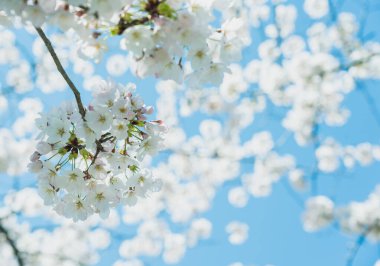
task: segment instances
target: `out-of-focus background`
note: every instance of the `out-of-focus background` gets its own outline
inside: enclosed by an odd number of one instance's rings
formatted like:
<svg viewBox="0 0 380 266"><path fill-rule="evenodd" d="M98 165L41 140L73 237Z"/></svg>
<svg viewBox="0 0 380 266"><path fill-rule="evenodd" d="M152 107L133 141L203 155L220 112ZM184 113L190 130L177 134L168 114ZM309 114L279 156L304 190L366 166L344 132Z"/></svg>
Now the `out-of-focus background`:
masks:
<svg viewBox="0 0 380 266"><path fill-rule="evenodd" d="M232 76L239 80L225 79L219 88L202 88L211 92L202 100L186 93L186 85L180 89L171 83L159 81L152 77L140 79L133 75L127 61L127 52L119 49L120 36L107 40L108 48L98 64L75 57L76 49L70 42L70 35L53 28L47 30L69 74L82 93L83 100L87 105L91 100L91 88L99 83L99 79L110 79L124 84L132 82L137 84L137 92L148 105L154 105L157 111L153 116L158 119L173 118L168 114L172 104L179 114L172 114L179 122L169 124L169 147L147 161L165 185L168 179L171 186L160 192L169 194L146 199L141 210L122 208L117 209L110 220L115 226L108 227L94 222L93 229L104 228L109 232L104 250L100 250L95 265L129 265L240 266L244 265L311 266L337 266L342 265L373 266L380 257L380 236L368 237L371 230L380 231L380 201L379 189L372 197L372 202L347 214L347 209L353 201L364 202L374 192L379 181L380 92L379 87L380 60L369 63L361 58L378 57L380 53L380 4L375 0L328 0L327 15L318 17L318 2L306 7L308 1L263 1L246 0L248 8L246 21L250 21L251 44L243 49L241 61L233 67ZM1 206L22 205L29 199L22 195L19 203L6 196L11 190L16 191L36 186L35 176L21 171L23 148L31 144L21 141L35 136L34 119L39 111L48 111L66 100L71 101L73 97L44 55L41 43L32 29L1 28L0 48L0 80L1 84L0 109L0 125L9 132L2 131L0 142L4 150L19 150L12 155L5 154L7 161L0 177L0 192L4 201ZM245 151L253 149L252 155L223 159L223 151L186 154L174 145L190 146L200 140L189 140L199 134L206 151L235 145ZM308 110L297 95L307 94L307 86L327 93L310 99L311 105L320 105L319 116L310 126L302 115ZM28 222L28 232L42 229L50 232L59 225L45 217L24 217L23 208L19 206L18 223ZM253 141L243 145L264 130L272 136L274 145L268 149L280 156L293 156L281 162L265 154L267 139ZM233 130L235 120L240 122L247 112L255 113L254 120L238 130L239 142L226 135L237 133ZM207 110L212 96L221 94L226 107L220 113ZM244 82L247 88L237 93L236 100L226 97L223 88L234 82L237 88ZM191 245L192 224L194 220L200 221L200 240ZM303 40L306 59L297 61L297 52L286 54ZM333 37L334 26L336 32L351 33L356 39L347 38L339 45ZM343 115L326 103L334 97L343 98L336 104L349 111ZM294 19L294 29L287 35L277 36L276 31ZM164 227L152 225L148 234L140 238L142 224L164 222ZM167 227L173 238L149 237L162 230ZM244 108L244 99L266 101L265 108L255 101L250 102L256 109ZM298 140L296 135L310 127L312 131L305 142ZM339 70L329 68L334 75L330 76L323 66L331 64L330 58L338 63ZM263 12L265 19L253 24L256 12ZM281 45L293 36L300 38L285 47ZM306 204L318 196L324 197L315 205ZM215 136L210 133L215 122L219 125ZM22 60L11 56L16 47ZM295 169L302 170L303 174L297 179ZM302 113L289 116L289 109ZM31 243L38 253L39 242ZM307 79L308 74L313 85L299 79ZM206 196L199 192L204 184ZM276 23L276 14L284 20ZM297 87L293 93L288 91L291 86ZM372 225L359 224L371 220ZM213 186L202 180L212 180ZM233 113L241 106L241 113ZM216 21L222 14L215 13ZM326 118L337 123L326 123ZM314 48L319 45L331 48ZM254 67L251 61L260 62ZM368 213L379 218L367 217ZM318 63L322 66L318 74ZM220 137L219 143L212 141ZM96 235L91 241L97 241ZM333 86L347 87L342 89Z"/></svg>

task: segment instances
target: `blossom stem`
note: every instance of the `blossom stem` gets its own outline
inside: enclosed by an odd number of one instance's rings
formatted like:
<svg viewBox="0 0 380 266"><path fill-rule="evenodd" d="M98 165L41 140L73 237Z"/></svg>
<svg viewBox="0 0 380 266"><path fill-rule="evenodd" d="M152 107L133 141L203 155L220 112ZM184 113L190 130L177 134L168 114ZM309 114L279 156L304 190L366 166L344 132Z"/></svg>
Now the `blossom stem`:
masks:
<svg viewBox="0 0 380 266"><path fill-rule="evenodd" d="M378 125L380 126L380 113L376 105L376 103L375 101L363 83L359 83L359 90L362 94L366 102L369 107L371 114Z"/></svg>
<svg viewBox="0 0 380 266"><path fill-rule="evenodd" d="M89 167L92 166L95 162L100 152L104 150L102 145L101 141L96 140L96 150L92 160L90 164L87 169L88 172Z"/></svg>
<svg viewBox="0 0 380 266"><path fill-rule="evenodd" d="M352 249L347 260L346 266L352 266L358 252L360 248L364 243L367 235L370 230L369 226L368 228L365 229L363 233L359 235L355 243L355 244Z"/></svg>
<svg viewBox="0 0 380 266"><path fill-rule="evenodd" d="M48 161L53 158L60 153L57 153L59 152L56 153L50 157L44 160L44 161Z"/></svg>
<svg viewBox="0 0 380 266"><path fill-rule="evenodd" d="M125 30L131 27L138 25L144 25L149 22L153 20L154 18L159 16L159 13L158 8L160 4L165 2L165 0L149 0L145 7L145 11L149 14L146 16L141 18L135 19L129 21L125 21L124 18L120 18L119 22L118 23L117 34L119 35L123 34Z"/></svg>
<svg viewBox="0 0 380 266"><path fill-rule="evenodd" d="M314 197L315 196L318 194L318 180L319 174L318 163L318 159L316 158L315 164L311 174L310 181L311 179L311 193ZM315 154L317 149L319 148L321 144L319 138L319 126L317 122L314 126L313 131L313 138L314 136L313 145L313 153Z"/></svg>
<svg viewBox="0 0 380 266"><path fill-rule="evenodd" d="M304 203L303 199L298 195L300 194L295 193L295 192L289 185L286 181L281 183L283 184L285 190L289 195L294 200L297 205L303 209L304 207Z"/></svg>
<svg viewBox="0 0 380 266"><path fill-rule="evenodd" d="M24 266L25 264L20 251L16 245L15 241L10 237L8 230L4 228L2 224L0 222L0 233L2 233L5 237L6 240L10 246L16 258L17 262L19 266Z"/></svg>
<svg viewBox="0 0 380 266"><path fill-rule="evenodd" d="M75 97L78 106L79 112L81 115L83 120L85 120L85 110L82 103L80 93L64 69L56 53L55 52L53 47L50 41L47 37L42 29L36 26L36 30L43 41L49 52L58 70L69 86L73 93Z"/></svg>
<svg viewBox="0 0 380 266"><path fill-rule="evenodd" d="M141 141L143 141L143 139L135 135L135 134L132 133L130 134Z"/></svg>

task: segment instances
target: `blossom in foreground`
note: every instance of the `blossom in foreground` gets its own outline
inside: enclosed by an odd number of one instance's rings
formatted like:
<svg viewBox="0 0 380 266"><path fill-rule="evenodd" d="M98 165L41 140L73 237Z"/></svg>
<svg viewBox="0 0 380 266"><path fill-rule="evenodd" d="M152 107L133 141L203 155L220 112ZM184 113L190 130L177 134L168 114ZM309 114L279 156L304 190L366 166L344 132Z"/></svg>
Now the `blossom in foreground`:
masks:
<svg viewBox="0 0 380 266"><path fill-rule="evenodd" d="M132 72L141 77L154 76L162 79L182 82L186 79L194 86L209 84L219 85L222 81L224 74L228 72L228 64L240 60L242 49L250 43L249 30L242 17L230 16L225 9L225 5L218 5L216 1L158 1L154 0L106 1L58 1L54 0L34 1L24 1L20 0L10 1L0 0L0 5L3 9L1 14L6 15L9 20L16 23L21 21L27 25L31 24L36 27L40 27L48 23L57 27L64 31L73 30L80 46L79 53L81 57L92 59L97 62L101 60L104 53L109 47L105 39L117 35L123 36L119 47L128 51ZM216 20L213 14L217 12L226 13L221 21ZM114 72L119 74L126 70L127 65L123 65L120 70ZM108 69L114 70L111 64Z"/></svg>
<svg viewBox="0 0 380 266"><path fill-rule="evenodd" d="M31 157L30 170L38 174L38 184L40 193L46 204L53 205L57 212L74 220L84 220L93 213L98 213L102 217L108 217L111 208L120 204L135 205L139 198L148 197L150 193L160 190L160 181L153 178L149 170L142 167L141 162L146 154L153 155L161 147L162 135L165 129L161 121L147 121L146 115L153 113L152 107L146 106L140 97L134 95L135 86L131 84L124 86L108 83L104 83L94 94L94 101L88 107L83 118L74 104L63 105L47 114L43 114L37 121L37 125L41 131L37 149Z"/></svg>

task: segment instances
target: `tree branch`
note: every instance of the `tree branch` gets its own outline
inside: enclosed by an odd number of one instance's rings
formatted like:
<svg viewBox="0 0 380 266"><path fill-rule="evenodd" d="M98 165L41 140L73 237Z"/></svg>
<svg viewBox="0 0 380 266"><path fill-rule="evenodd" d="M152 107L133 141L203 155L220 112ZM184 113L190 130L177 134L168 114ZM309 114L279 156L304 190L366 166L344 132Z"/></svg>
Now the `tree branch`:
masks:
<svg viewBox="0 0 380 266"><path fill-rule="evenodd" d="M304 205L304 200L291 188L287 181L288 180L283 180L283 182L281 182L285 190L288 194L301 209L303 209L305 204Z"/></svg>
<svg viewBox="0 0 380 266"><path fill-rule="evenodd" d="M10 246L11 247L16 258L19 266L24 266L25 264L20 251L17 247L15 242L10 236L8 230L4 228L2 224L0 222L0 233L2 233L5 237L7 242Z"/></svg>
<svg viewBox="0 0 380 266"><path fill-rule="evenodd" d="M53 59L54 62L58 70L67 83L74 94L78 107L78 108L83 120L85 120L85 110L82 103L79 90L76 87L67 74L62 65L56 53L55 52L53 47L50 41L45 34L41 28L37 27L36 26L36 30L43 41Z"/></svg>
<svg viewBox="0 0 380 266"><path fill-rule="evenodd" d="M364 243L366 239L366 237L369 232L371 228L369 227L367 227L361 235L359 235L355 242L355 243L350 253L346 263L346 266L352 266L358 252L360 248Z"/></svg>
<svg viewBox="0 0 380 266"><path fill-rule="evenodd" d="M115 32L119 35L123 34L125 30L131 27L138 25L143 25L153 20L154 18L159 16L159 13L158 8L160 4L165 2L167 0L149 0L146 4L145 8L143 9L149 14L146 16L141 18L135 19L129 21L125 21L123 17L121 17L117 25L117 32Z"/></svg>
<svg viewBox="0 0 380 266"><path fill-rule="evenodd" d="M319 174L318 164L318 160L316 157L315 162L315 164L313 168L312 172L310 176L311 186L311 192L312 196L316 196L318 193L318 179L320 172ZM313 131L313 139L314 137L313 144L313 150L314 156L316 151L320 146L321 144L319 138L319 125L317 122L314 126Z"/></svg>
<svg viewBox="0 0 380 266"><path fill-rule="evenodd" d="M362 94L370 110L371 114L378 125L379 127L380 125L380 113L376 105L376 103L372 96L363 83L359 83L359 90Z"/></svg>

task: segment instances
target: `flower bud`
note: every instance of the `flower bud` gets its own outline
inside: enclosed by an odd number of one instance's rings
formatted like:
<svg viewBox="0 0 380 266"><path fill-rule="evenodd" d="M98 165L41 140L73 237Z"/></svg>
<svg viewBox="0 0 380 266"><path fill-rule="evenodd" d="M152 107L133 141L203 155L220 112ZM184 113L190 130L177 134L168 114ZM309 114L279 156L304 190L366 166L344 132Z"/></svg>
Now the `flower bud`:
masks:
<svg viewBox="0 0 380 266"><path fill-rule="evenodd" d="M31 172L36 173L40 171L43 167L43 165L41 161L39 160L35 160L37 161L32 161L32 162L28 164L28 168Z"/></svg>
<svg viewBox="0 0 380 266"><path fill-rule="evenodd" d="M36 147L37 152L41 154L41 155L45 155L52 151L52 145L44 141L42 141L38 143Z"/></svg>
<svg viewBox="0 0 380 266"><path fill-rule="evenodd" d="M31 155L30 160L32 162L34 162L40 159L41 154L38 152L36 151Z"/></svg>

